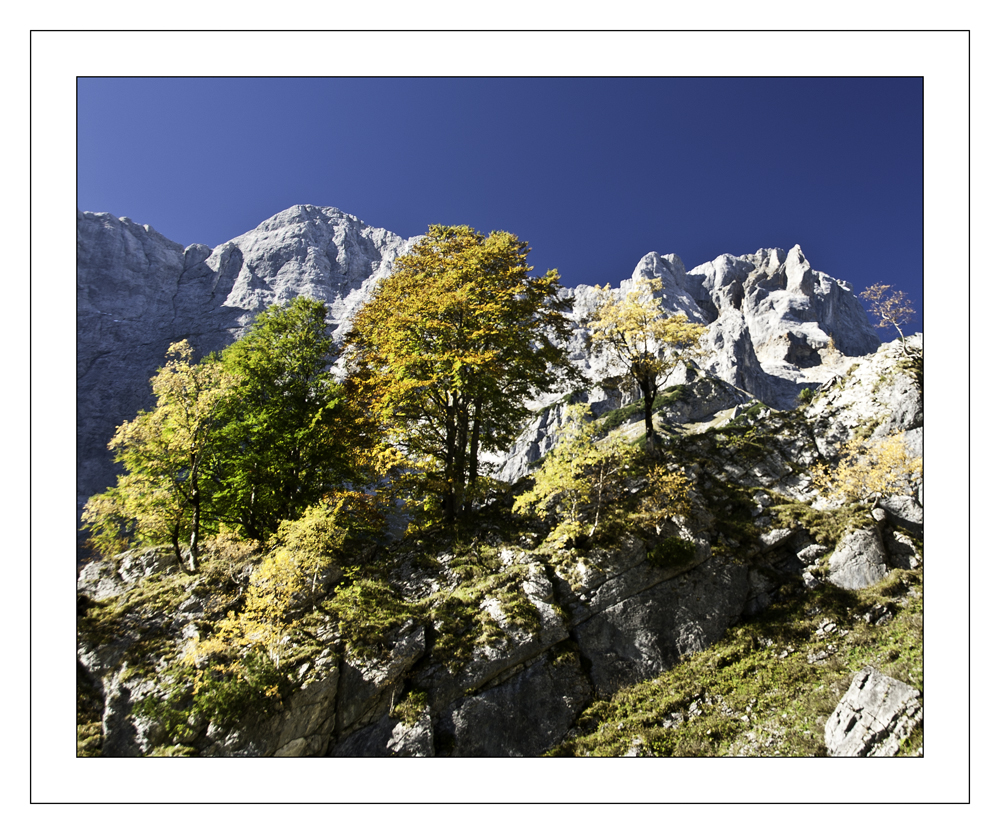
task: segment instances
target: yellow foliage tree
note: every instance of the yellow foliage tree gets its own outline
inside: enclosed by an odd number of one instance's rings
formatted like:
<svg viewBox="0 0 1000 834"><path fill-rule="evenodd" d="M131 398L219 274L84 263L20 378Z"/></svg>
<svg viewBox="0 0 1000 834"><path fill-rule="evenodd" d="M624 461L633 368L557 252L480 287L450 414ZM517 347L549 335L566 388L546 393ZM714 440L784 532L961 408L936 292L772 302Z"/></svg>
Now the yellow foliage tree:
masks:
<svg viewBox="0 0 1000 834"><path fill-rule="evenodd" d="M838 498L848 503L857 503L872 500L874 505L879 498L906 488L911 479L922 477L922 459L911 455L906 448L904 432L898 432L867 443L862 437L855 435L843 446L839 463L832 469L826 464L818 464L813 469L813 484L821 494L833 498Z"/></svg>
<svg viewBox="0 0 1000 834"><path fill-rule="evenodd" d="M683 313L668 317L654 294L663 287L659 278L636 279L635 285L619 300L608 285L601 289L602 299L588 323L594 341L608 346L620 364L640 388L643 398L647 449L653 450L657 444L652 415L654 401L659 388L659 377L684 355L693 353L700 338L708 331L704 326L690 322Z"/></svg>
<svg viewBox="0 0 1000 834"><path fill-rule="evenodd" d="M585 418L590 407L583 405L570 405L567 410L567 420L557 445L545 458L534 478L534 487L516 499L514 509L518 513L556 511L561 519L547 539L560 545L583 537L592 537L607 518L607 511L619 495L625 475L639 451L616 436L597 443L598 426Z"/></svg>
<svg viewBox="0 0 1000 834"><path fill-rule="evenodd" d="M542 276L532 276L527 260L528 246L509 232L493 232L487 237L466 226L433 226L409 253L397 259L392 274L380 283L371 300L359 311L348 339L354 363L352 384L381 420L386 433L407 453L415 468L421 470L424 490L439 496L445 520L452 521L469 506L467 496L479 477L481 452L506 448L518 432L527 413L524 403L533 392L552 390L566 361L557 341L569 331L563 313L568 304L559 298L558 272L551 270Z"/></svg>
<svg viewBox="0 0 1000 834"><path fill-rule="evenodd" d="M188 656L191 661L214 654L230 656L255 649L265 652L275 667L280 667L287 639L298 623L297 613L314 598L319 577L336 565L336 557L349 535L357 515L370 511L365 503L368 496L351 493L339 493L320 504L310 507L296 520L282 522L272 542L272 550L252 573L241 612L228 612L209 639L197 642Z"/></svg>
<svg viewBox="0 0 1000 834"><path fill-rule="evenodd" d="M91 544L104 555L112 555L132 540L149 544L171 541L179 563L192 572L198 569L200 539L207 520L205 511L213 488L210 463L215 451L213 434L222 408L237 382L218 362L193 363L191 347L186 340L169 345L166 364L151 380L157 407L119 426L109 445L126 471L117 480L116 486L88 500L82 518L91 531ZM188 541L189 563L183 562L181 545L182 533Z"/></svg>

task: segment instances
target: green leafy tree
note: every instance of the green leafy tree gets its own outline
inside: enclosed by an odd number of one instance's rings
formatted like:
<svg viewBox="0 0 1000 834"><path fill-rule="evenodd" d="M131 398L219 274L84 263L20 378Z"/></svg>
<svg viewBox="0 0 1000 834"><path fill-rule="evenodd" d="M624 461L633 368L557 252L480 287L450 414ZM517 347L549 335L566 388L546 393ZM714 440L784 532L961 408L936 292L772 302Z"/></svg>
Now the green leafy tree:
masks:
<svg viewBox="0 0 1000 834"><path fill-rule="evenodd" d="M569 333L569 324L563 314L569 305L558 297L559 275L554 269L537 278L527 263L528 246L509 232L493 232L487 237L467 226L434 226L408 254L398 259L392 272L357 316L348 343L353 350L354 376L364 397L392 439L421 471L421 491L438 496L445 520L451 522L469 507L470 487L477 485L483 452L504 449L514 440L528 411L524 403L531 394L553 390L567 364L559 341Z"/></svg>
<svg viewBox="0 0 1000 834"><path fill-rule="evenodd" d="M659 389L661 375L684 356L693 353L701 336L708 331L704 326L689 322L684 314L667 316L653 293L663 286L660 279L636 279L635 285L620 299L613 294L609 285L598 289L603 297L588 323L594 342L607 346L628 375L636 382L643 396L647 449L654 450L657 442L653 424L653 404Z"/></svg>
<svg viewBox="0 0 1000 834"><path fill-rule="evenodd" d="M363 482L366 477L361 456L379 445L376 438L365 432L359 413L329 371L336 353L326 327L326 304L300 296L288 305L271 307L257 317L247 333L221 353L222 366L238 381L238 396L227 401L218 435L217 512L252 538L262 540L277 531L282 521L294 519L334 487L347 481Z"/></svg>
<svg viewBox="0 0 1000 834"><path fill-rule="evenodd" d="M365 510L358 518L371 528L375 520L363 498L365 488L388 470L394 458L329 371L334 349L325 328L325 305L300 298L288 306L271 308L260 315L246 335L218 355L194 365L190 346L184 341L171 346L167 364L151 379L158 406L119 427L110 445L125 470L114 487L90 499L82 516L96 550L110 556L133 544L172 543L180 560L184 538L191 558L186 568L197 571L201 537L227 523L244 536L263 541L322 499L349 496L356 506Z"/></svg>
<svg viewBox="0 0 1000 834"><path fill-rule="evenodd" d="M205 528L214 529L216 518L210 507L215 492L211 474L217 449L215 439L224 403L234 390L235 381L216 360L193 364L191 345L184 341L170 345L167 364L151 379L156 408L120 425L109 445L126 472L118 477L116 486L90 499L84 508L83 521L91 530L91 544L104 555L111 555L132 542L155 544L171 542L179 562L192 572L198 569L200 539ZM181 539L186 538L190 561L184 565Z"/></svg>

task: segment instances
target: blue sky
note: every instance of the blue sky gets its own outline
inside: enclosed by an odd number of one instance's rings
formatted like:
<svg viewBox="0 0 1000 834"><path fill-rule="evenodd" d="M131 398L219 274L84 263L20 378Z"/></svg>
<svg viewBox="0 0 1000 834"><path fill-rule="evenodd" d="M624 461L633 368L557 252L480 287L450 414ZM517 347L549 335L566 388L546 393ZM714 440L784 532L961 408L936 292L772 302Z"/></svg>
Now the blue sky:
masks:
<svg viewBox="0 0 1000 834"><path fill-rule="evenodd" d="M878 280L906 291L921 315L905 331L922 330L923 82L918 78L106 78L83 77L78 80L78 207L145 222L178 243L218 245L296 203L334 206L404 236L420 234L432 223L467 224L483 231L507 229L530 243L535 270L558 269L565 285L621 282L648 251L679 254L688 269L718 256L800 244L813 267L853 284L856 292Z"/></svg>

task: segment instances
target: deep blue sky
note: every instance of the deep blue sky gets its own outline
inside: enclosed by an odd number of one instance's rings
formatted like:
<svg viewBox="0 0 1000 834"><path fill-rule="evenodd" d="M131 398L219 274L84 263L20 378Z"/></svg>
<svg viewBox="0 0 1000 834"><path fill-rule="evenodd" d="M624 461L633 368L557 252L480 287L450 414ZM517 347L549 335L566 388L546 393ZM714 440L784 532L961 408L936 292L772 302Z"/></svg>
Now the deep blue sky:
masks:
<svg viewBox="0 0 1000 834"><path fill-rule="evenodd" d="M762 248L801 245L813 268L853 283L856 293L877 280L903 289L922 312L922 82L920 78L510 78L506 79L364 78L81 78L78 83L78 207L144 222L178 243L219 245L295 203L334 206L405 237L423 233L431 223L467 224L484 232L505 229L530 242L535 271L558 268L565 285L621 282L646 252L678 253L689 269L724 253L743 254ZM919 317L905 332L923 329Z"/></svg>

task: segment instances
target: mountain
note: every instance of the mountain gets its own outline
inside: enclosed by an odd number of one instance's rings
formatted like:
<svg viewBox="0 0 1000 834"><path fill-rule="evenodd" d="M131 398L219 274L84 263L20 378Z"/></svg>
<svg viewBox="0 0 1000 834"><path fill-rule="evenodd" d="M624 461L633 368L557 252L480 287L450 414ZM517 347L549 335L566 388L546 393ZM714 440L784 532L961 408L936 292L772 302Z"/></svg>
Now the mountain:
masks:
<svg viewBox="0 0 1000 834"><path fill-rule="evenodd" d="M92 495L114 484L116 468L106 447L118 424L153 405L148 379L163 362L169 344L187 338L199 357L227 346L266 306L304 295L326 301L331 311L331 328L337 336L369 294L374 283L388 273L395 258L412 243L386 230L370 227L357 218L333 208L295 206L263 222L255 229L212 249L196 243L185 248L165 238L149 226L103 213L78 212L77 427L79 509Z"/></svg>
<svg viewBox="0 0 1000 834"><path fill-rule="evenodd" d="M78 510L90 496L114 484L116 469L106 446L118 425L152 404L148 380L163 362L169 343L187 338L199 356L226 347L266 306L302 295L324 300L330 308L330 331L339 338L376 283L414 241L372 226L338 209L301 205L282 211L250 231L212 249L197 243L184 248L148 226L104 213L78 212L78 291L77 388ZM653 276L663 279L662 306L708 326L706 372L730 386L725 408L756 398L774 408L789 408L802 387L815 388L850 367L852 358L872 353L880 344L849 284L812 269L798 245L787 251L764 248L749 256L722 255L687 272L679 257L649 252L617 290L624 293L635 279ZM595 287L567 288L577 326L570 348L573 360L593 386L577 395L602 412L623 406L636 397L603 356L592 354L582 320L596 303ZM555 439L545 428L559 412L541 412L506 459L495 460L502 475L511 479L523 473Z"/></svg>
<svg viewBox="0 0 1000 834"><path fill-rule="evenodd" d="M659 277L661 306L708 327L702 358L669 372L654 416L668 464L690 484L686 512L643 521L642 497L653 475L629 475L616 498L622 517L604 538L561 543L546 536L553 521L511 512L515 495L560 436L570 403L587 402L601 434L636 441L643 429L634 386L590 340L585 321L598 302L596 287L564 288L575 326L569 348L583 383L540 400L513 448L493 461L505 486L478 512L473 530L427 528L353 555L356 577L345 587L337 567L312 578L312 601L280 647L281 674L260 666L222 667L206 648L192 666L190 649L238 611L265 556L257 545L219 537L207 545L201 574L180 571L171 547L134 550L85 565L78 578L78 739L84 755L311 756L765 755L922 755L922 474L916 473L872 504L839 502L817 492L817 465L837 463L847 442L895 440L915 459L923 454L922 336L880 345L850 285L811 268L799 246L715 259L688 271L677 255L649 252L614 292L625 294L638 279ZM342 338L353 314L413 242L333 208L295 206L217 248L181 246L126 218L78 213L78 431L80 503L113 483L115 470L105 445L117 425L151 404L148 382L171 342L187 338L200 356L230 344L266 306L305 294L328 303L330 333Z"/></svg>
<svg viewBox="0 0 1000 834"><path fill-rule="evenodd" d="M547 542L545 521L523 519L500 499L484 509L472 531L424 528L362 558L367 577L341 595L332 576L283 645L285 678L269 678L257 666L229 679L208 654L193 667L184 657L238 607L262 554L224 540L207 549L201 575L181 572L170 547L131 551L86 565L78 581L78 703L81 752L109 756L529 756L543 755L816 756L922 755L922 478L917 474L876 504L834 502L816 495L814 465L834 461L847 438L901 438L912 455L921 455L923 427L921 336L881 346L817 388L810 402L789 411L757 403L706 425L690 419L736 391L727 383L697 374L674 389L675 401L662 411L665 457L691 481L691 511L649 527L636 510L610 536L581 546ZM607 432L628 434L612 410L597 419ZM623 505L643 487L636 479L621 491Z"/></svg>

